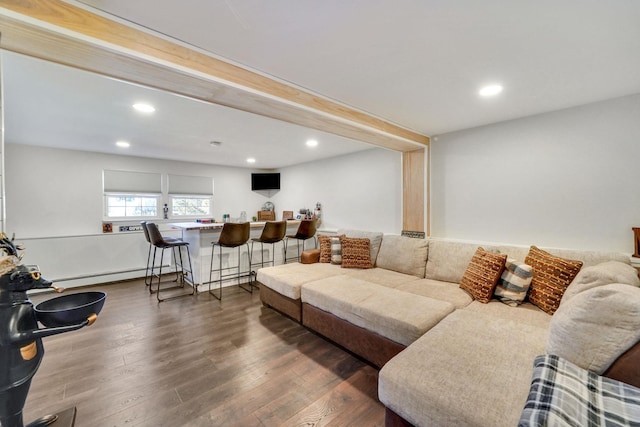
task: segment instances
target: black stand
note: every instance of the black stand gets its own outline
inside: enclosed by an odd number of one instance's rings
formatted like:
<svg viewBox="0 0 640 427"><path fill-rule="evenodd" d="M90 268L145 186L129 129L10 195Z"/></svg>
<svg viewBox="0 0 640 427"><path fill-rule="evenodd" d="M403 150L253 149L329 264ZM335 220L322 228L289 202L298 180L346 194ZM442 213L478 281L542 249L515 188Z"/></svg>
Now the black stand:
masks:
<svg viewBox="0 0 640 427"><path fill-rule="evenodd" d="M75 406L64 410L57 414L53 415L48 415L30 423L25 427L42 427L46 426L57 427L74 427L77 410Z"/></svg>

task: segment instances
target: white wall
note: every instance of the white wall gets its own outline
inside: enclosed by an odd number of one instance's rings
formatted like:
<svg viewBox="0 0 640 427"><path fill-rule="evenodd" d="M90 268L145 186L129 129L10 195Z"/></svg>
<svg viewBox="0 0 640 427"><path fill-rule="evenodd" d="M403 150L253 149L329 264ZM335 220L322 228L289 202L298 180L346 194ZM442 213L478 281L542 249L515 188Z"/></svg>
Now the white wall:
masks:
<svg viewBox="0 0 640 427"><path fill-rule="evenodd" d="M223 213L229 213L236 218L242 210L258 210L262 202L260 195L250 191L250 170L246 169L173 161L151 159L37 147L13 144L6 144L7 202L7 230L21 237L36 237L77 235L101 233L103 216L102 169L164 173L198 176L211 176L214 180L214 217L221 219Z"/></svg>
<svg viewBox="0 0 640 427"><path fill-rule="evenodd" d="M141 233L124 233L102 234L103 208L102 169L165 173L214 177L214 217L219 220L225 212L236 218L244 209L250 219L268 199L274 202L279 219L283 210L297 210L302 207L313 208L318 200L323 204L327 226L357 228L399 232L401 221L400 195L401 191L400 154L380 149L373 149L350 155L283 169L281 189L270 199L259 193L251 191L251 169L218 166L37 147L7 143L5 147L7 230L26 246L24 263L39 264L45 277L56 280L101 274L105 276L71 280L61 286L82 285L143 275L148 246ZM114 276L110 272L138 270ZM165 229L165 233L180 235ZM113 223L116 230L119 223Z"/></svg>
<svg viewBox="0 0 640 427"><path fill-rule="evenodd" d="M321 161L284 168L281 172L281 191L272 198L279 216L283 210L292 210L297 213L301 208L314 209L317 201L322 204L323 228L330 229L347 228L380 231L390 233L400 233L402 225L402 210L401 153L382 149L372 149Z"/></svg>
<svg viewBox="0 0 640 427"><path fill-rule="evenodd" d="M431 178L432 236L557 247L634 252L631 227L640 225L640 94L579 107L438 136L431 144Z"/></svg>

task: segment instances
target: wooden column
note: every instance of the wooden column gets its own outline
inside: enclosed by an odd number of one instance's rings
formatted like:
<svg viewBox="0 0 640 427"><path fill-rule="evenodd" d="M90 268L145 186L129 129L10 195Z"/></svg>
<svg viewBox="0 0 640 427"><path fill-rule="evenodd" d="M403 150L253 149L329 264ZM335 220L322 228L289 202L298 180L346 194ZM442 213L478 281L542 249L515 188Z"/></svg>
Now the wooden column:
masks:
<svg viewBox="0 0 640 427"><path fill-rule="evenodd" d="M403 222L402 229L410 231L419 231L428 233L426 222L427 205L426 198L426 185L427 181L426 176L427 155L424 148L418 150L403 152Z"/></svg>

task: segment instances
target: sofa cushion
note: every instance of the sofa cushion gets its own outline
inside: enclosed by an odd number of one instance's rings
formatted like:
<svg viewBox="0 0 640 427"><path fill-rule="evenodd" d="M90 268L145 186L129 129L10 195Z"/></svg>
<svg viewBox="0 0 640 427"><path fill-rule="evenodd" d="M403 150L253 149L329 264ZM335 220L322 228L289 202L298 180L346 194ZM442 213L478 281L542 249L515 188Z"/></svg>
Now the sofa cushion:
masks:
<svg viewBox="0 0 640 427"><path fill-rule="evenodd" d="M318 235L318 238L320 250L320 257L319 262L324 263L330 263L331 259L331 236L325 235Z"/></svg>
<svg viewBox="0 0 640 427"><path fill-rule="evenodd" d="M456 284L428 279L421 279L419 280L408 281L395 286L395 288L402 291L424 296L438 300L447 302L453 305L456 309L464 307L470 304L473 300L469 293L459 288Z"/></svg>
<svg viewBox="0 0 640 427"><path fill-rule="evenodd" d="M494 254L486 251L482 248L478 248L471 260L460 282L460 288L470 293L473 298L483 303L487 303L491 300L496 284L502 273L506 261L507 255Z"/></svg>
<svg viewBox="0 0 640 427"><path fill-rule="evenodd" d="M560 307L554 315L550 324L549 337L546 349L547 353L560 356L585 369L601 374L623 353L640 340L640 288L624 284L610 284L593 288L577 294Z"/></svg>
<svg viewBox="0 0 640 427"><path fill-rule="evenodd" d="M640 287L640 279L638 276L638 271L630 265L619 261L608 261L592 266L582 268L571 283L565 292L561 301L561 305L577 294L586 290L603 285L614 283L622 283L629 284L633 286Z"/></svg>
<svg viewBox="0 0 640 427"><path fill-rule="evenodd" d="M355 325L376 333L403 345L409 345L455 309L451 304L425 297L400 291L361 280L346 276L336 276L304 284L301 292L302 302L307 303L343 319Z"/></svg>
<svg viewBox="0 0 640 427"><path fill-rule="evenodd" d="M409 282L418 281L419 279L414 276L376 267L371 269L343 269L342 274L359 279L387 287L396 288L400 285Z"/></svg>
<svg viewBox="0 0 640 427"><path fill-rule="evenodd" d="M508 258L505 264L505 268L497 284L494 294L497 297L504 303L509 305L516 306L523 302L527 295L530 284L532 280L532 267L524 263L512 258Z"/></svg>
<svg viewBox="0 0 640 427"><path fill-rule="evenodd" d="M472 312L480 313L505 320L512 320L519 323L548 329L552 316L542 310L538 307L528 302L524 302L523 304L513 307L494 299L486 305L477 301L472 302L463 309Z"/></svg>
<svg viewBox="0 0 640 427"><path fill-rule="evenodd" d="M516 426L528 394L535 356L543 353L546 340L546 329L464 310L456 310L407 348L388 362L379 372L379 400L392 410L414 425L427 426ZM506 308L512 308L496 302Z"/></svg>
<svg viewBox="0 0 640 427"><path fill-rule="evenodd" d="M300 289L303 284L312 281L341 274L341 270L340 266L323 263L307 264L291 263L275 266L262 268L257 271L257 276L256 280L275 291L291 299L299 299L301 295Z"/></svg>
<svg viewBox="0 0 640 427"><path fill-rule="evenodd" d="M411 238L403 236L393 235L384 235L376 262L376 266L382 268L402 273L413 275L419 278L424 278L428 252L428 241L424 239Z"/></svg>
<svg viewBox="0 0 640 427"><path fill-rule="evenodd" d="M567 288L579 271L583 264L583 261L565 259L557 256L552 255L534 246L531 246L529 253L525 259L525 263L533 267L533 276L529 292L529 301L536 305L549 314L553 314L559 306L562 297Z"/></svg>
<svg viewBox="0 0 640 427"><path fill-rule="evenodd" d="M370 258L373 265L375 265L378 254L383 237L383 232L374 232L357 230L345 229L339 229L337 235L345 235L346 237L359 238L365 238L369 239L371 247L370 248Z"/></svg>
<svg viewBox="0 0 640 427"><path fill-rule="evenodd" d="M357 238L343 237L340 239L342 247L342 268L349 268L368 269L373 268L370 249L371 246L369 238Z"/></svg>

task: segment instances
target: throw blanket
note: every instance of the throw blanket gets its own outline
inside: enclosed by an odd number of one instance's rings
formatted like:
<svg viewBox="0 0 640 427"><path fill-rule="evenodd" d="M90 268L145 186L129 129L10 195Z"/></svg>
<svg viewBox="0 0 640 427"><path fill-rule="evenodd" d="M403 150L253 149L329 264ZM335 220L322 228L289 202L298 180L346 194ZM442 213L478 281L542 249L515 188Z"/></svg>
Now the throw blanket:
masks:
<svg viewBox="0 0 640 427"><path fill-rule="evenodd" d="M555 355L543 355L536 358L534 362L534 370L530 392L518 426L640 426L640 389L618 381L603 377L583 369Z"/></svg>

